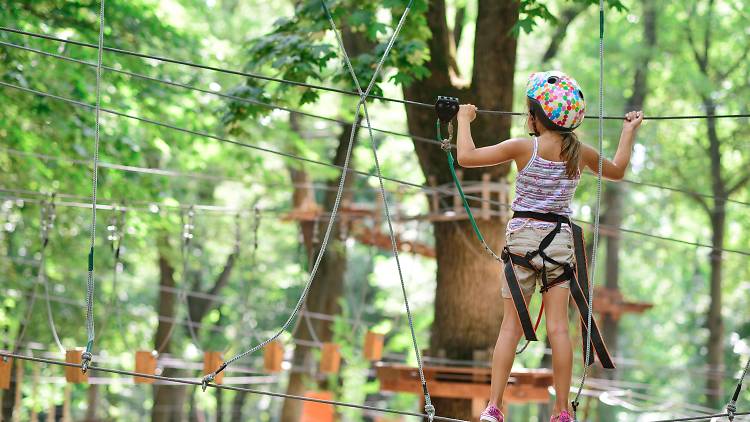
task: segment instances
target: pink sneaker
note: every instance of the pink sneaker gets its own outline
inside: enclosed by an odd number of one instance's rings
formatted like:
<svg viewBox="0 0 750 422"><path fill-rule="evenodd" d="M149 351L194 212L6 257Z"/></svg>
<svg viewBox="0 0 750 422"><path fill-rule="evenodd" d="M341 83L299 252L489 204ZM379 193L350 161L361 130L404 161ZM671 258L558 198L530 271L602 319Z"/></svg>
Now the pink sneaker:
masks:
<svg viewBox="0 0 750 422"><path fill-rule="evenodd" d="M494 405L488 405L486 409L482 413L480 417L480 421L485 422L504 422L504 417L501 411Z"/></svg>
<svg viewBox="0 0 750 422"><path fill-rule="evenodd" d="M553 416L550 418L550 422L573 422L573 418L567 410L563 410L558 416Z"/></svg>

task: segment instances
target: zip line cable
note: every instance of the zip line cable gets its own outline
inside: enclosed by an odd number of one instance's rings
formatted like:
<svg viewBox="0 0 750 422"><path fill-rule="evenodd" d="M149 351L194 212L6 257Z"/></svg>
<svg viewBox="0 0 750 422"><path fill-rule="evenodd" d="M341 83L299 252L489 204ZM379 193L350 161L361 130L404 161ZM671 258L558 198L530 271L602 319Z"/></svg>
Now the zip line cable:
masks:
<svg viewBox="0 0 750 422"><path fill-rule="evenodd" d="M723 248L719 248L708 244L664 236L638 230L617 226L612 226L600 223L600 227L609 230L617 231L635 236L644 237L666 242L730 253L745 256L750 256L750 251L737 249ZM234 208L228 208L206 205L194 205L196 210L201 209L205 211L228 213L233 215L242 210ZM78 202L66 202L58 201L57 205L62 206L87 209L91 208L91 204L87 204ZM0 187L0 192L7 192L19 194L34 195L45 195L35 191L17 190ZM482 198L469 195L465 195L467 199L485 202L502 207L509 208L509 204L505 204L492 200L483 200ZM128 211L138 211L153 214L154 212L150 208L122 207ZM112 210L116 208L116 205L109 204L97 203L97 209ZM185 207L180 205L160 204L150 203L148 204L160 207L181 209ZM6 198L13 199L18 199L30 202L41 202L37 199L15 196L6 196ZM426 191L432 191L438 193L447 193L443 190L437 189L419 185L415 186ZM274 210L265 210L264 213L276 213L283 214L293 210L285 210L278 209ZM574 218L572 220L581 224L590 225L594 224L589 221ZM411 185L408 181L403 184ZM384 180L389 180L385 176ZM62 197L63 195L57 194Z"/></svg>
<svg viewBox="0 0 750 422"><path fill-rule="evenodd" d="M372 406L362 405L331 400L327 400L274 392L232 386L211 384L205 385L215 389L248 393L279 398L284 398L301 401L324 404L340 407L345 407L376 412L423 418L429 415L386 408L380 408ZM204 385L201 381L195 381L188 379L167 377L130 371L122 370L91 365L88 369L95 372L102 372L120 375L139 377L168 382L175 384L191 385L200 387ZM0 351L0 357L9 358L74 368L81 368L80 364L71 363L50 359L16 354ZM467 421L445 417L435 416L434 420L438 421L453 422L467 422Z"/></svg>
<svg viewBox="0 0 750 422"><path fill-rule="evenodd" d="M167 57L148 54L116 48L104 46L102 50L118 54L154 60L161 62L182 65L205 70L279 83L359 97L357 92L338 88L290 80L253 73L228 69ZM14 33L40 39L44 39L92 49L98 47L94 44L26 31L15 28L0 26L0 31ZM646 116L643 120L675 120L698 119L749 118L750 113L737 113L739 114L699 115L650 116ZM400 99L374 95L369 95L368 98L407 105L434 109L434 104L430 104L406 99ZM520 112L477 109L478 114L518 116L526 116L527 112ZM622 120L622 116L604 116L603 120ZM599 116L590 116L597 118Z"/></svg>
<svg viewBox="0 0 750 422"><path fill-rule="evenodd" d="M93 308L95 283L94 266L94 259L96 232L96 225L98 170L100 135L100 121L101 99L100 91L104 35L105 0L100 0L99 23L99 33L97 51L96 80L95 93L96 98L95 109L95 119L94 146L91 207L92 215L90 231L90 246L88 258L88 265L86 289L86 321L87 341L85 350L82 354L81 361L81 370L85 374L93 358L93 350L95 339L94 312Z"/></svg>
<svg viewBox="0 0 750 422"><path fill-rule="evenodd" d="M160 83L238 101L284 111L309 117L351 126L352 122L311 113L278 105L204 89L184 84L105 66L102 66L104 70L110 71L146 80ZM690 195L696 195L704 198L717 199L722 199L726 202L750 206L750 202L739 201L715 195L702 193L676 187L668 186L647 182L623 179L622 182L678 192ZM96 67L96 64L81 60L11 43L0 41L0 45L23 50L92 67ZM400 137L410 138L416 141L440 145L436 140L420 136L376 128L372 127L373 131ZM452 143L451 148L456 148ZM360 127L367 128L365 125ZM744 117L740 115L735 117Z"/></svg>
<svg viewBox="0 0 750 422"><path fill-rule="evenodd" d="M589 272L590 280L588 284L587 311L585 354L581 379L574 400L572 401L573 417L577 420L577 410L582 390L588 374L589 367L595 363L591 361L591 354L593 353L592 336L593 303L594 299L594 287L596 279L596 269L600 231L600 213L602 190L603 152L604 124L603 118L604 114L604 27L605 23L604 0L599 0L599 85L598 148L598 159L596 193L594 214L592 256L590 270L584 266L584 270Z"/></svg>
<svg viewBox="0 0 750 422"><path fill-rule="evenodd" d="M268 108L282 110L287 112L346 125L350 125L354 122L312 113L301 110L261 101L256 99L246 98L205 89L200 88L190 85L128 71L107 66L102 66L104 70L125 75L136 78L189 90L236 101ZM96 64L82 60L48 52L41 50L6 42L0 40L0 45L23 50L41 55L75 63L95 68ZM414 139L415 141L436 144L434 139L388 130L372 127L373 131L395 136Z"/></svg>

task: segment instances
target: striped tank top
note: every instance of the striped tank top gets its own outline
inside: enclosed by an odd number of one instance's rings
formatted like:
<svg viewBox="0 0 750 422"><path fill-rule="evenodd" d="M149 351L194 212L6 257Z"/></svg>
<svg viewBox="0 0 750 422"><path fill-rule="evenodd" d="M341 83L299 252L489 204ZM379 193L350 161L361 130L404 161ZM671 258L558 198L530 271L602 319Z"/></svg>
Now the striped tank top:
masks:
<svg viewBox="0 0 750 422"><path fill-rule="evenodd" d="M564 162L546 160L538 156L538 139L534 137L533 151L532 156L527 165L517 174L515 198L512 204L512 211L530 211L544 213L552 213L570 217L572 213L570 206L581 176L571 179L566 174L566 163ZM512 220L509 224L509 228L518 227L519 223Z"/></svg>

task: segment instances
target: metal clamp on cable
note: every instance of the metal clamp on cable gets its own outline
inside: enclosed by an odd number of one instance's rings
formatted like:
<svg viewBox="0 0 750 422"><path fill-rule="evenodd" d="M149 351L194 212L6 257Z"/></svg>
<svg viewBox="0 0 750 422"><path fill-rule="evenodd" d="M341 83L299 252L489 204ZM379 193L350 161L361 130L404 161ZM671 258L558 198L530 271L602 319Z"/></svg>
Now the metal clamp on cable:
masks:
<svg viewBox="0 0 750 422"><path fill-rule="evenodd" d="M214 381L215 376L215 372L211 374L207 375L202 379L201 386L203 392L205 392L209 384Z"/></svg>
<svg viewBox="0 0 750 422"><path fill-rule="evenodd" d="M438 116L441 122L446 123L450 122L457 114L459 110L459 99L455 97L438 96L435 104L435 109Z"/></svg>
<svg viewBox="0 0 750 422"><path fill-rule="evenodd" d="M429 422L433 422L436 412L435 407L431 404L426 404L424 410L425 408L425 412L428 417Z"/></svg>
<svg viewBox="0 0 750 422"><path fill-rule="evenodd" d="M438 139L441 144L441 148L445 151L450 151L453 137L453 130L452 121L458 112L459 110L459 102L458 98L454 97L438 96L435 105L435 110L438 117L438 122L436 123L438 134ZM442 139L440 132L440 123L448 123L448 133L449 135L447 139Z"/></svg>
<svg viewBox="0 0 750 422"><path fill-rule="evenodd" d="M93 358L93 354L90 351L86 351L82 353L82 358L81 367L82 373L86 373Z"/></svg>
<svg viewBox="0 0 750 422"><path fill-rule="evenodd" d="M726 408L729 421L734 421L735 415L737 410L736 406L736 402L733 400L728 404Z"/></svg>

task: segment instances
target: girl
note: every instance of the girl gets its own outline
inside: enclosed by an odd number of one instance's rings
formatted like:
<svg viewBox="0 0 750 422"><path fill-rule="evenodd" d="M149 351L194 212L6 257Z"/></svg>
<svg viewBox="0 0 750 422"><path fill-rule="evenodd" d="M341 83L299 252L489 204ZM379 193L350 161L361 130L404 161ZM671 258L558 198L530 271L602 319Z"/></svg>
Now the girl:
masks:
<svg viewBox="0 0 750 422"><path fill-rule="evenodd" d="M562 72L550 71L531 74L527 85L528 127L532 138L513 138L489 147L476 148L471 136L470 123L476 118L476 107L470 104L461 105L458 114L457 157L460 165L466 167L482 167L514 161L519 170L516 182L516 196L511 208L515 213L527 216L531 213L553 214L568 219L572 213L570 205L582 172L586 167L597 173L599 156L596 150L580 142L574 131L582 122L585 112L585 100L577 82ZM568 311L570 280L550 286L542 295L545 307L547 333L552 349L552 362L556 399L551 422L569 422L573 419L567 407L572 375L572 348L568 330ZM490 401L479 420L487 422L503 422L504 418L499 409L514 359L517 345L522 335L521 325L506 280L502 289L504 315L493 355ZM527 305L536 285L544 275L546 280L554 280L561 276L565 265L574 265L572 233L569 224L563 224L546 249L531 260L535 270L515 266L516 275ZM512 218L507 225L506 246L511 253L519 255L538 250L543 239L555 228L556 224L532 218ZM622 180L629 162L635 135L643 119L643 112L635 111L626 114L617 151L613 160L603 159L602 177L611 180ZM551 268L550 262L561 264Z"/></svg>

